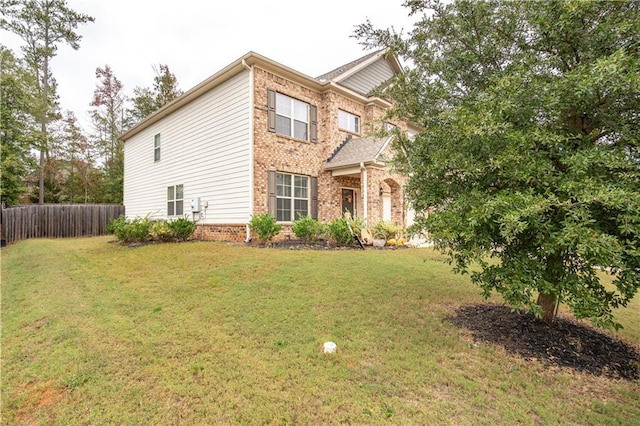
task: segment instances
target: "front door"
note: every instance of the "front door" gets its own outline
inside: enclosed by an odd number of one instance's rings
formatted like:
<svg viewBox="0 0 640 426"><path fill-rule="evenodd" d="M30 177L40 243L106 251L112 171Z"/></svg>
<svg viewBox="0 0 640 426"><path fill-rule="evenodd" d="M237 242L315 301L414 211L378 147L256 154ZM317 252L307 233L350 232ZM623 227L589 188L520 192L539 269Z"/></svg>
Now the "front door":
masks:
<svg viewBox="0 0 640 426"><path fill-rule="evenodd" d="M342 189L342 213L346 212L350 213L351 217L354 217L354 190L350 189Z"/></svg>
<svg viewBox="0 0 640 426"><path fill-rule="evenodd" d="M386 193L385 193L382 198L383 210L383 221L391 221L392 217L392 210L391 195Z"/></svg>

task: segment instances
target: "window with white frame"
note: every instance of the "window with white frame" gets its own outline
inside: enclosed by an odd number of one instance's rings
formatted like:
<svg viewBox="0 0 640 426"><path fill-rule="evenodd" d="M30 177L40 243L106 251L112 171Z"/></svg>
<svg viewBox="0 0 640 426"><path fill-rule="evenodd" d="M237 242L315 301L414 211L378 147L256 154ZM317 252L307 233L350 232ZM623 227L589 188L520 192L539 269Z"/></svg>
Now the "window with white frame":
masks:
<svg viewBox="0 0 640 426"><path fill-rule="evenodd" d="M276 221L290 222L300 217L309 215L309 177L291 174L277 173L276 176Z"/></svg>
<svg viewBox="0 0 640 426"><path fill-rule="evenodd" d="M156 134L154 137L154 161L156 162L160 160L160 147L161 141L160 134Z"/></svg>
<svg viewBox="0 0 640 426"><path fill-rule="evenodd" d="M309 104L276 92L276 133L304 140L309 140Z"/></svg>
<svg viewBox="0 0 640 426"><path fill-rule="evenodd" d="M173 186L169 186L167 189L167 216L183 216L183 207L184 203L183 192L183 185L177 185Z"/></svg>
<svg viewBox="0 0 640 426"><path fill-rule="evenodd" d="M360 117L345 111L339 109L338 116L338 120L339 128L355 133L360 133Z"/></svg>

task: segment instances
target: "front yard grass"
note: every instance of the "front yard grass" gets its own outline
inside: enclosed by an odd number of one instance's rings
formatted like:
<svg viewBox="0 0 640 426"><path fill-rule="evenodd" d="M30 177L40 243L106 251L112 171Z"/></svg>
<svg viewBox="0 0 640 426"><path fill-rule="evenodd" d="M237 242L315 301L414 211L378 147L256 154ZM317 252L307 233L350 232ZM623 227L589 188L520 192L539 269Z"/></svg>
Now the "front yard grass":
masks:
<svg viewBox="0 0 640 426"><path fill-rule="evenodd" d="M512 356L502 348L476 342L446 319L456 306L483 301L465 276L454 276L438 254L428 249L345 251L304 251L254 248L220 243L195 242L126 248L110 242L112 237L82 239L25 241L2 249L2 385L2 424L474 424L638 424L640 420L640 382L595 376ZM625 328L614 335L640 347L639 297L616 315ZM337 342L336 354L322 354L322 345L326 341Z"/></svg>

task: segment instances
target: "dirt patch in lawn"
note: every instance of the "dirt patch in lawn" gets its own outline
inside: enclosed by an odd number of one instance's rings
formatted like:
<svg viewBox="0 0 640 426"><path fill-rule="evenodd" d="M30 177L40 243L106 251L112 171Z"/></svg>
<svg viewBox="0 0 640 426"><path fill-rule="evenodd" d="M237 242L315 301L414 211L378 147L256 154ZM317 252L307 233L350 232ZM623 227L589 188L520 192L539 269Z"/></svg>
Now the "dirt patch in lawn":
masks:
<svg viewBox="0 0 640 426"><path fill-rule="evenodd" d="M61 402L64 398L64 392L58 387L53 379L43 382L35 382L27 385L25 389L26 397L23 405L18 410L16 414L16 422L19 424L36 424L37 420L34 417L36 410L48 410L53 406Z"/></svg>
<svg viewBox="0 0 640 426"><path fill-rule="evenodd" d="M632 345L616 339L590 326L565 317L558 317L551 326L538 321L532 314L513 312L510 307L490 304L463 305L455 309L455 315L447 319L455 325L469 330L475 340L504 347L507 352L518 355L526 359L537 359L548 364L566 367L596 375L637 381L640 377L640 350Z"/></svg>

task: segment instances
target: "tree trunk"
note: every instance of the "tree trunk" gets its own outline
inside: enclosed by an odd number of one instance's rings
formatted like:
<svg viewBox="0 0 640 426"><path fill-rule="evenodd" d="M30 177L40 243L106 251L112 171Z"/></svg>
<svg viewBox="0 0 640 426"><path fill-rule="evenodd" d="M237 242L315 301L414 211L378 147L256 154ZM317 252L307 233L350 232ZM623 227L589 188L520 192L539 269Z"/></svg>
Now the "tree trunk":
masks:
<svg viewBox="0 0 640 426"><path fill-rule="evenodd" d="M541 307L542 313L541 320L545 323L549 325L553 322L556 312L556 307L557 297L554 295L550 295L542 293L539 293L537 303Z"/></svg>
<svg viewBox="0 0 640 426"><path fill-rule="evenodd" d="M47 126L48 115L50 107L49 102L49 55L49 29L47 24L45 30L44 40L45 46L45 52L43 64L42 87L42 93L40 94L42 98L42 111L40 111L41 117L41 130L42 144L40 147L39 170L39 204L42 205L45 201L44 189L45 175L45 155L48 143ZM45 9L48 17L48 8L49 4L47 3L47 9Z"/></svg>
<svg viewBox="0 0 640 426"><path fill-rule="evenodd" d="M44 188L45 166L45 156L44 147L40 146L39 169L39 182L38 186L39 190L38 189L39 194L38 199L39 204L44 204ZM46 124L41 122L41 128L42 134L46 136Z"/></svg>

